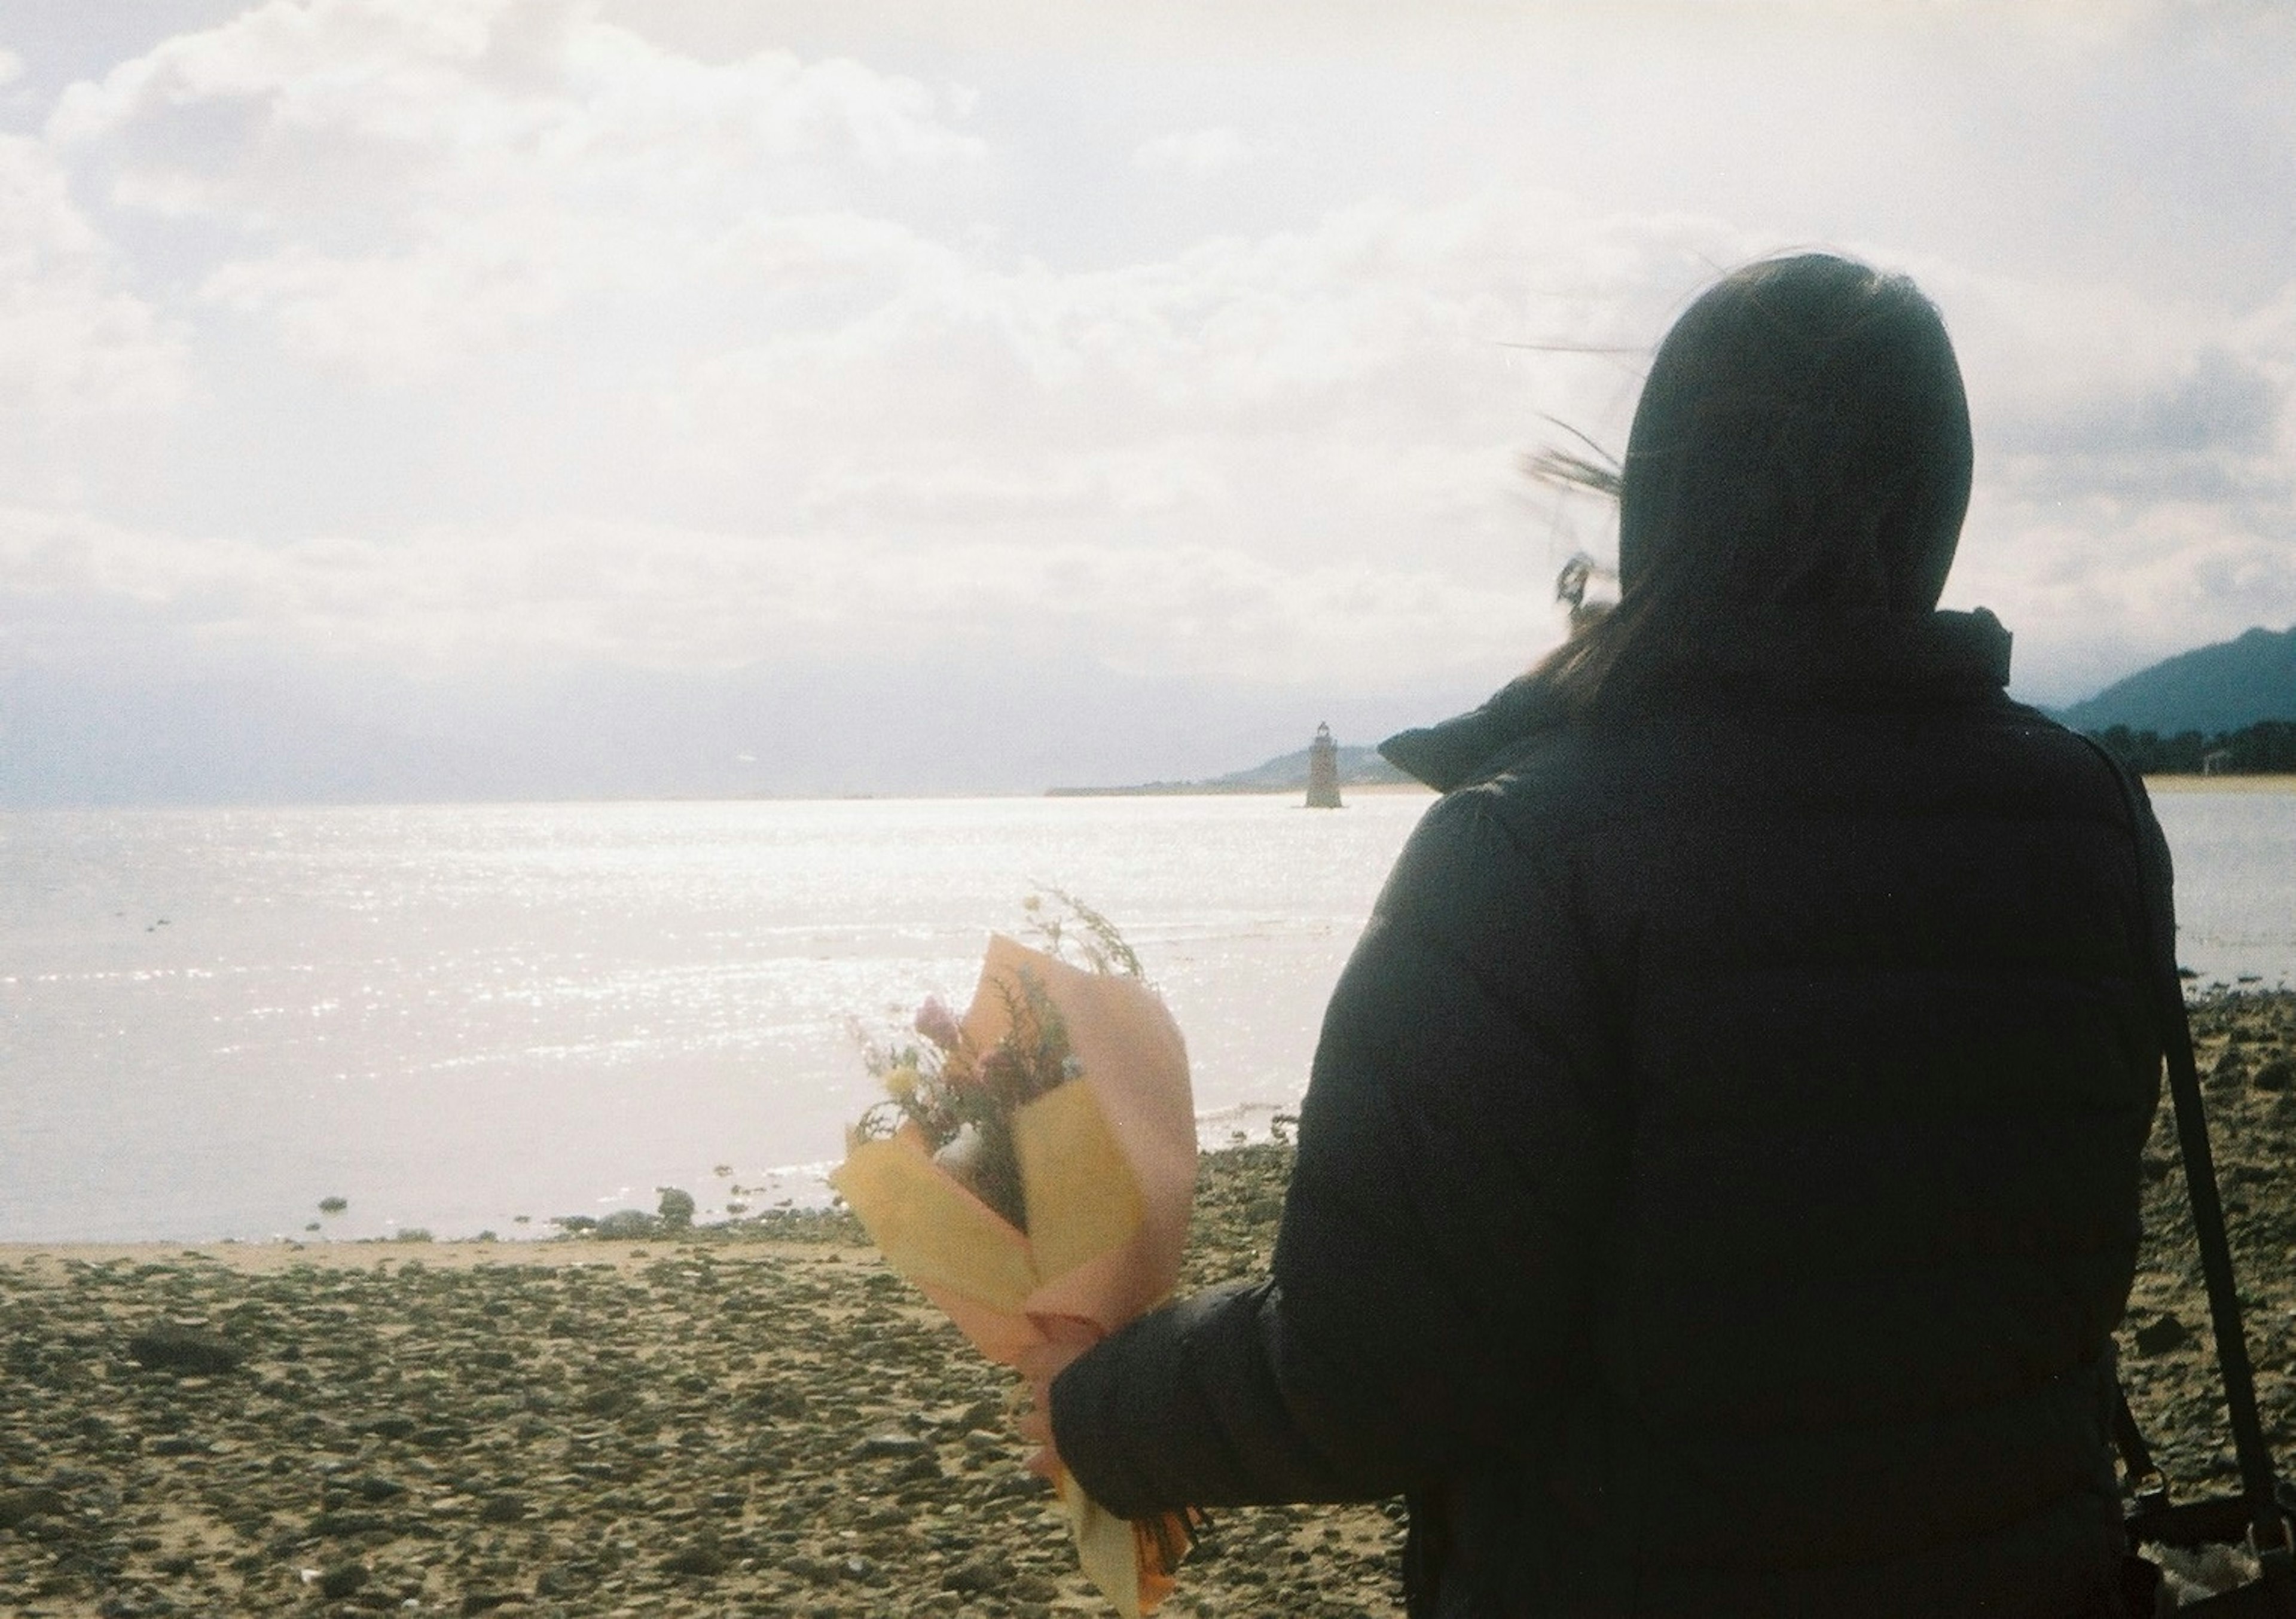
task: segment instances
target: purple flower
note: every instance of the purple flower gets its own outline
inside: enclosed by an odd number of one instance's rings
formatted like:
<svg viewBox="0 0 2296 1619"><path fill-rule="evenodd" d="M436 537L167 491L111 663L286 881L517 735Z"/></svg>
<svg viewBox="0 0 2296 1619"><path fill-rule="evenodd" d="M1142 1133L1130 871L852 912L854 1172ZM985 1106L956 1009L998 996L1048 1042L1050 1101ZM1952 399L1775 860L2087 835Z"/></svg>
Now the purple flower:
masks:
<svg viewBox="0 0 2296 1619"><path fill-rule="evenodd" d="M945 1051L954 1051L959 1043L961 1033L957 1020L946 1006L936 997L928 997L915 1014L914 1027L917 1033Z"/></svg>

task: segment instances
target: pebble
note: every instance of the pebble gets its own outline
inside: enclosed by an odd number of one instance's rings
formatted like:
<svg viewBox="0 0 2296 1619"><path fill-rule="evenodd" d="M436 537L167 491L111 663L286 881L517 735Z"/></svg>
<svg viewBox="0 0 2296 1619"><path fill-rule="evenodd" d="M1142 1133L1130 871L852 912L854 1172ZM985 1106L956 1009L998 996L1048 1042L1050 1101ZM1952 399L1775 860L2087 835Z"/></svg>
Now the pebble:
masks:
<svg viewBox="0 0 2296 1619"><path fill-rule="evenodd" d="M2185 1345L2192 1341L2193 1334L2175 1313L2165 1313L2137 1328L2128 1336L2136 1355L2148 1357L2164 1354Z"/></svg>
<svg viewBox="0 0 2296 1619"><path fill-rule="evenodd" d="M872 1435L863 1441L857 1453L863 1457L915 1457L928 1454L931 1449L928 1442L913 1435L897 1434Z"/></svg>
<svg viewBox="0 0 2296 1619"><path fill-rule="evenodd" d="M191 1325L162 1321L128 1337L126 1345L128 1355L144 1368L194 1374L219 1374L235 1370L246 1358L246 1349L217 1334Z"/></svg>

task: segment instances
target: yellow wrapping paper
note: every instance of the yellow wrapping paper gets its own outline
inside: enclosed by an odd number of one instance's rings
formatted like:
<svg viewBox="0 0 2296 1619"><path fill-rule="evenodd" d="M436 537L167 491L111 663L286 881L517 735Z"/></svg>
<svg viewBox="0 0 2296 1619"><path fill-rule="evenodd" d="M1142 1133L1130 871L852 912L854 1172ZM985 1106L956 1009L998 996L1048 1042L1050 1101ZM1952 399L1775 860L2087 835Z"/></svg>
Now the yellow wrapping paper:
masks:
<svg viewBox="0 0 2296 1619"><path fill-rule="evenodd" d="M1058 1010L1081 1075L1018 1109L1012 1124L1030 1230L1021 1233L934 1161L913 1125L887 1139L857 1142L831 1180L896 1270L916 1284L988 1358L1010 1366L1050 1338L1039 1322L1070 1317L1109 1333L1168 1297L1177 1282L1194 1187L1196 1142L1186 1057L1181 1034L1160 999L1139 979L1080 969L1003 936L992 936L963 1031L972 1051L988 1051L1005 1034L1026 974ZM1169 1584L1131 1523L1104 1511L1064 1471L1054 1482L1085 1572L1126 1619L1152 1611Z"/></svg>

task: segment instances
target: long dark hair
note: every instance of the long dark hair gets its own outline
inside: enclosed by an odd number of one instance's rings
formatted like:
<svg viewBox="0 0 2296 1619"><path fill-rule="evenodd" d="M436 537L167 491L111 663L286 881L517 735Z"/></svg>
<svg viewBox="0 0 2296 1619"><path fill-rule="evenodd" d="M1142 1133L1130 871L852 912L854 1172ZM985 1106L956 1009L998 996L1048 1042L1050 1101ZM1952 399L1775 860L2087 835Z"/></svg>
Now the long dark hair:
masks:
<svg viewBox="0 0 2296 1619"><path fill-rule="evenodd" d="M1619 482L1620 600L1608 613L1589 617L1530 676L1553 711L1566 715L1633 699L1664 667L1724 653L1758 625L1781 620L1817 632L1915 618L1934 609L1952 560L1971 487L1972 446L1966 393L1939 314L1909 281L1833 255L1805 254L1761 261L1731 273L1692 303L1657 350L1636 410Z"/></svg>

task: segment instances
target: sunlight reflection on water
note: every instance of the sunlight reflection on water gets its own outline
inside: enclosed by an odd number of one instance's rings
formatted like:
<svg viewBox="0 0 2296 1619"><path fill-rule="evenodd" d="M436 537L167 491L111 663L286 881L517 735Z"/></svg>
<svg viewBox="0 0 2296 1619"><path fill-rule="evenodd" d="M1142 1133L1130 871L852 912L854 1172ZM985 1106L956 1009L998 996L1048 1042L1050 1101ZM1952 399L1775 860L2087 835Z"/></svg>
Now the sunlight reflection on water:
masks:
<svg viewBox="0 0 2296 1619"><path fill-rule="evenodd" d="M374 1234L403 1222L455 1233L591 1208L619 1195L650 1206L652 1185L685 1184L710 1209L774 1167L827 1161L871 1093L847 1029L851 1019L902 1019L926 993L964 998L988 928L1020 923L1019 900L1039 880L1070 888L1120 920L1190 1035L1200 1108L1221 1117L1288 1105L1302 1084L1323 1002L1399 844L1430 800L1422 795L1365 795L1334 815L1267 797L636 804L44 814L0 817L9 915L0 918L0 1238L258 1236L299 1231L325 1194L351 1199L330 1234Z"/></svg>
<svg viewBox="0 0 2296 1619"><path fill-rule="evenodd" d="M927 993L964 999L988 928L1018 924L1020 899L1038 881L1070 888L1120 921L1187 1031L1207 1141L1297 1100L1325 999L1394 855L1431 798L1361 794L1334 815L1273 797L825 801L12 814L0 824L0 1239L296 1234L328 1194L351 1200L328 1232L350 1237L415 1223L451 1234L541 1232L549 1215L653 1200L652 1187L683 1184L710 1211L744 1184L753 1203L819 1192L804 1173L839 1153L843 1125L873 1098L847 1030L849 1019L900 1021ZM2174 792L2156 800L2179 863L2180 958L2207 979L2296 977L2296 795Z"/></svg>

